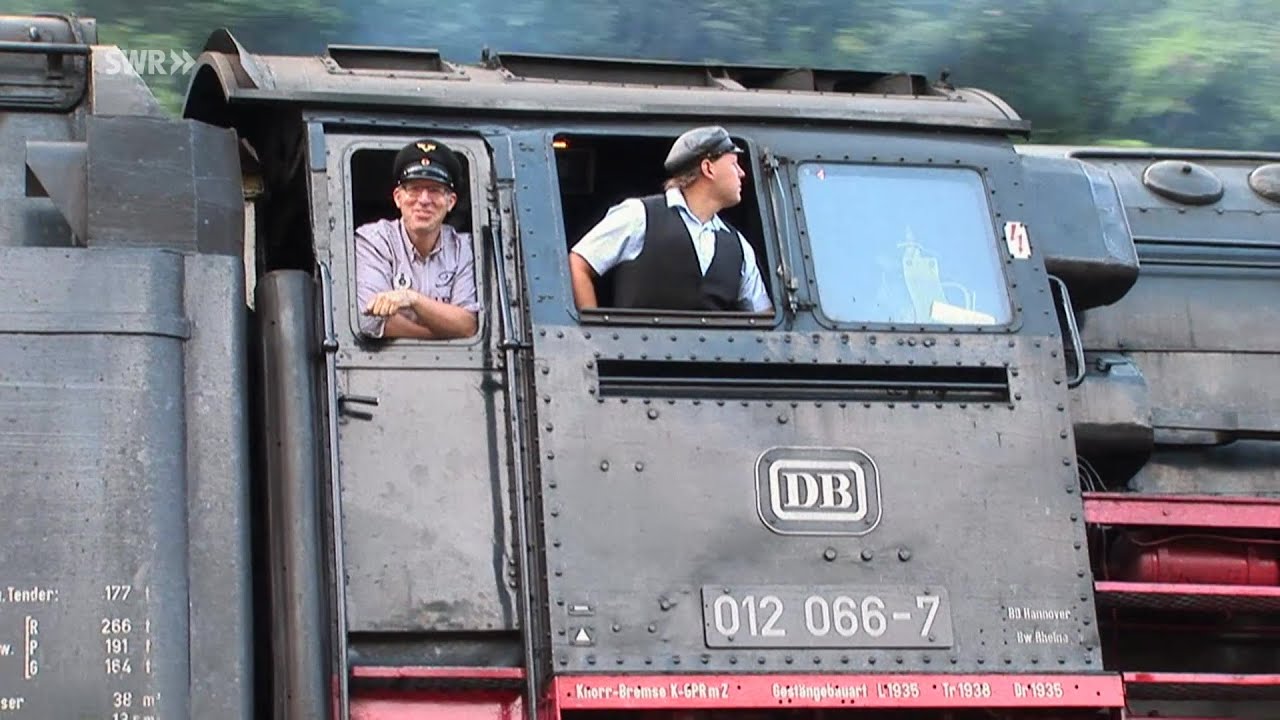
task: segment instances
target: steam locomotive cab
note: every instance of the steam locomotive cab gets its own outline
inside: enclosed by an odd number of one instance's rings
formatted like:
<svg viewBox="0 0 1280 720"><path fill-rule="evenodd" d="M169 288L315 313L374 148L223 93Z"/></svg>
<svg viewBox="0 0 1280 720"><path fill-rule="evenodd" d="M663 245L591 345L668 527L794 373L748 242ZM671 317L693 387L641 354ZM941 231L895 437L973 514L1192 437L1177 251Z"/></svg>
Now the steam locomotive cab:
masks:
<svg viewBox="0 0 1280 720"><path fill-rule="evenodd" d="M566 67L517 56L489 60L519 84L441 62L415 80L427 88L419 98L389 100L398 78L359 72L373 56L349 48L322 60L246 58L297 122L258 124L236 115L238 88L211 73L230 56L213 55L188 104L211 122L236 122L251 146L283 148L280 158L305 157L254 212L277 217L285 186L305 186L313 234L259 232L253 260L259 269L258 310L293 318L298 327L265 338L267 355L295 358L281 378L311 373L329 399L314 426L318 445L330 444L333 522L313 532L335 536L334 650L355 709L384 701L390 679L416 687L510 683L554 714L607 709L1059 707L1111 709L1123 703L1119 677L1103 670L1073 443L1069 390L1082 369L1068 284L1045 270L1059 252L1069 252L1099 297L1122 295L1136 272L1125 225L1095 223L1078 236L1039 230L1071 214L1118 213L1114 185L1071 166L1049 181L1028 174L1006 135L1024 129L1004 108L966 94L954 115L915 80L862 109L854 76L821 81L850 88L849 101L808 94L790 122L763 93L747 92L721 121L744 150L745 199L725 216L749 238L773 305L767 312L671 312L611 307L607 277L598 310L576 310L567 271L569 248L613 203L661 187L660 159L677 134L705 119L706 90L657 69L654 101L670 105L636 123L603 112L638 95L626 63L585 64L551 97ZM392 216L390 159L403 144L425 137L446 142L464 157L466 183L451 222L471 235L483 310L476 337L450 341L372 340L361 335L352 232L369 219ZM874 115L876 102L918 113L908 129L797 122L839 111ZM287 348L314 302L326 369ZM269 378L268 418L288 415L303 387ZM517 92L509 117L478 112L488 98ZM1036 203L1036 181L1063 187L1056 211ZM318 688L329 667L317 657L306 677ZM320 629L327 614L319 603L300 623ZM450 113L413 109L431 106L447 88ZM265 178L282 171L260 156Z"/></svg>
<svg viewBox="0 0 1280 720"><path fill-rule="evenodd" d="M1266 378L1276 357L1268 342L1277 157L1154 151L1160 157L1022 144L1029 126L996 97L910 75L489 54L479 66L455 65L431 51L334 46L321 58L255 56L224 31L210 36L179 119L161 118L137 76L119 75L83 25L44 19L31 48L0 47L21 82L0 92L17 123L0 124L0 140L25 152L24 187L0 184L3 270L15 288L0 347L21 371L0 387L0 416L16 427L29 400L49 409L30 431L59 452L49 461L20 446L1 455L19 472L0 520L18 529L0 622L25 629L23 678L0 668L0 712L49 710L54 667L77 712L116 711L286 718L701 716L1119 717L1126 711L1264 718L1280 680L1271 673L1278 512ZM663 156L682 131L720 123L743 150L743 201L721 214L750 244L770 301L765 312L667 311L616 306L610 276L598 283L599 309L577 309L569 275L569 249L618 201L661 192ZM473 259L480 310L475 334L452 340L379 339L363 333L354 229L396 215L391 167L400 147L425 137L449 144L462 162L451 223ZM23 316L48 282L97 290L102 313L85 313L68 293L52 315ZM38 538L30 520L57 504L81 522L65 553ZM116 542L93 499L104 498L129 542ZM56 90L32 110L32 77ZM105 622L91 644L77 629L88 618ZM109 410L71 402L86 386ZM1245 298L1259 311L1245 318L1230 309Z"/></svg>

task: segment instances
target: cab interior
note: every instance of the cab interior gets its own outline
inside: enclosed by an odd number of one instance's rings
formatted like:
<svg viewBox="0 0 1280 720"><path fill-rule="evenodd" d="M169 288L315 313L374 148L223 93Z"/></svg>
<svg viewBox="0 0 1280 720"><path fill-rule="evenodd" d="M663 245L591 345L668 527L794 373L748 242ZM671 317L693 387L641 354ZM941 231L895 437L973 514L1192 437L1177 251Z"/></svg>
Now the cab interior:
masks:
<svg viewBox="0 0 1280 720"><path fill-rule="evenodd" d="M555 136L554 145L566 242L569 249L600 220L612 206L628 198L662 193L666 174L662 166L675 137L627 135L563 134ZM764 238L764 230L751 149L743 138L734 137L736 144L745 150L738 160L744 171L742 202L719 213L722 219L742 233L754 250L762 279L772 298L772 278ZM610 277L607 273L597 284L598 301L603 308L613 303Z"/></svg>

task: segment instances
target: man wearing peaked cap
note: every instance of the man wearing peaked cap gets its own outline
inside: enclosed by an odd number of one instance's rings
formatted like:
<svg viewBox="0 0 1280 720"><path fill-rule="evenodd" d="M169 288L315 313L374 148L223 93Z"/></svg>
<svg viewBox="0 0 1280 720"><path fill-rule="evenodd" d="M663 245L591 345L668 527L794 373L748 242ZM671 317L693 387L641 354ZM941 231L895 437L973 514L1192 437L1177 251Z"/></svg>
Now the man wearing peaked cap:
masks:
<svg viewBox="0 0 1280 720"><path fill-rule="evenodd" d="M595 281L607 273L613 272L615 307L701 311L736 310L761 313L771 308L752 248L742 235L719 217L718 212L741 202L743 172L737 160L741 150L722 126L690 128L675 140L663 164L669 176L662 194L627 199L609 209L604 218L575 244L570 254L570 270L575 300L578 309L597 308Z"/></svg>
<svg viewBox="0 0 1280 720"><path fill-rule="evenodd" d="M361 331L370 337L440 339L466 337L476 333L479 305L476 291L471 237L443 221L456 204L458 185L463 182L462 167L454 152L439 140L423 139L404 146L394 158L392 172L392 197L401 217L371 222L356 229L357 299L361 312Z"/></svg>
<svg viewBox="0 0 1280 720"><path fill-rule="evenodd" d="M715 158L727 153L742 153L741 149L736 146L725 129L717 126L695 128L684 133L673 144L664 163L664 168L668 174L674 176L683 172L703 157Z"/></svg>
<svg viewBox="0 0 1280 720"><path fill-rule="evenodd" d="M446 146L438 142L425 140L406 145L397 153L394 163L394 181L399 185L414 179L432 180L450 189L454 189L455 178L460 174L460 165L454 153Z"/></svg>

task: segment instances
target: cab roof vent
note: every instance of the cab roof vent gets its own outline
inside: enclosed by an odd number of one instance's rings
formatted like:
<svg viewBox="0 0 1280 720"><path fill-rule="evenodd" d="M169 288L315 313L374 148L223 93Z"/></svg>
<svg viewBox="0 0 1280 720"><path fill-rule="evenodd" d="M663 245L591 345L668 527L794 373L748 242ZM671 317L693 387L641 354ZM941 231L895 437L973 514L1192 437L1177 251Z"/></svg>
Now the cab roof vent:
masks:
<svg viewBox="0 0 1280 720"><path fill-rule="evenodd" d="M697 63L525 53L494 53L485 55L487 64L520 79L684 87L717 87L736 90L768 89L807 92L859 93L914 96L937 94L923 75L913 74L725 64Z"/></svg>
<svg viewBox="0 0 1280 720"><path fill-rule="evenodd" d="M355 71L449 73L456 72L454 68L443 60L438 50L392 47L348 45L329 45L327 49L327 57L338 70Z"/></svg>

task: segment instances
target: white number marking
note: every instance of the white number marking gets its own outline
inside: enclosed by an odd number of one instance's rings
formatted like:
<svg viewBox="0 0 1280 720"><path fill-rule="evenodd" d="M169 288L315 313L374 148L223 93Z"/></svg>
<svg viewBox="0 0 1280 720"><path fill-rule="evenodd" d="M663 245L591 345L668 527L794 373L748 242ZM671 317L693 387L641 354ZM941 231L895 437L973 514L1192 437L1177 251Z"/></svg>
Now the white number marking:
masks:
<svg viewBox="0 0 1280 720"><path fill-rule="evenodd" d="M928 607L928 613L920 634L921 637L927 637L935 618L939 605L940 600L937 596L927 595L921 595L916 597L917 607L922 610Z"/></svg>
<svg viewBox="0 0 1280 720"><path fill-rule="evenodd" d="M722 635L727 637L735 635L741 627L737 605L733 598L727 595L721 595L715 600L713 607L716 630ZM728 620L726 620L726 608L727 610Z"/></svg>

